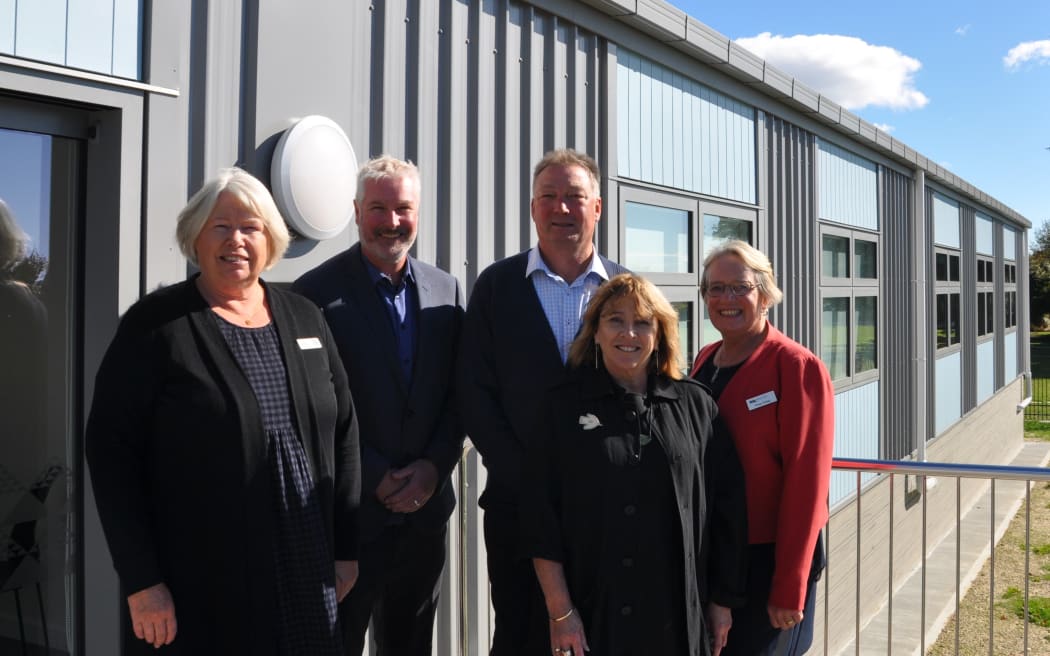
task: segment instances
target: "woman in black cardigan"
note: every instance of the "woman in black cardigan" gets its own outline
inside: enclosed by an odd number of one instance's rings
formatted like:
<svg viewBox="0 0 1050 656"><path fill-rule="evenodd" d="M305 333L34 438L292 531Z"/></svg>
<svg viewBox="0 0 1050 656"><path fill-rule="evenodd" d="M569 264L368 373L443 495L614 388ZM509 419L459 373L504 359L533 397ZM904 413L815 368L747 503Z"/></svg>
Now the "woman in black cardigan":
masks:
<svg viewBox="0 0 1050 656"><path fill-rule="evenodd" d="M745 602L746 515L743 474L731 439L718 417L717 405L696 381L681 379L676 311L650 282L632 274L619 274L600 287L591 300L569 355L569 380L549 392L544 442L530 452L529 488L521 493L524 554L531 557L549 612L549 644L554 656L624 654L717 654L724 645L732 622L729 608Z"/></svg>
<svg viewBox="0 0 1050 656"><path fill-rule="evenodd" d="M282 257L290 237L268 191L257 179L238 169L228 169L204 185L179 215L176 232L181 251L201 269L198 276L147 295L128 310L98 372L86 437L86 452L99 513L129 611L123 653L234 654L341 654L335 606L357 579L355 514L359 503L360 471L357 425L345 372L325 320L311 302L263 283L258 276Z"/></svg>

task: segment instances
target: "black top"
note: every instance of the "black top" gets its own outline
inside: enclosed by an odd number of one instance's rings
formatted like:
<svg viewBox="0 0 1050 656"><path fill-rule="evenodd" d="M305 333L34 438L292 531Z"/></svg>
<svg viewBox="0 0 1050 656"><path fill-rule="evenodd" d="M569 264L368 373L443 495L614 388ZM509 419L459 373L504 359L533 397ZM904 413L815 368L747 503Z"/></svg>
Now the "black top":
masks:
<svg viewBox="0 0 1050 656"><path fill-rule="evenodd" d="M273 618L277 604L271 474L262 417L253 388L231 354L209 308L191 279L151 293L127 311L98 371L84 445L100 518L124 595L164 582L171 589L178 621L178 638L163 651L173 654L277 654ZM336 560L356 560L358 542L356 513L359 502L360 464L357 424L344 370L328 327L317 308L304 298L267 285L266 289L286 369L291 412L299 432L323 517L325 541ZM129 623L125 621L123 654L154 654L153 647L134 637Z"/></svg>
<svg viewBox="0 0 1050 656"><path fill-rule="evenodd" d="M547 440L529 451L527 478L532 484L521 495L523 555L562 562L572 599L581 615L593 654L605 654L615 647L633 653L708 653L702 600L735 607L744 603L746 575L744 559L747 541L744 479L732 440L717 417L717 408L709 394L695 381L652 378L648 395L639 408L604 373L584 368L571 372L567 382L551 390L546 400L550 409L541 433Z"/></svg>

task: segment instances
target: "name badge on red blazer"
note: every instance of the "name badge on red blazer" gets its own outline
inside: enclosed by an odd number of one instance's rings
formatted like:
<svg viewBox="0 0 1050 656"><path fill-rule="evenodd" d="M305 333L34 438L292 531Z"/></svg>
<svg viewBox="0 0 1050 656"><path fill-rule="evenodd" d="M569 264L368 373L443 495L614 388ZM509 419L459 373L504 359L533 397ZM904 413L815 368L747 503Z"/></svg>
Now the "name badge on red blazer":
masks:
<svg viewBox="0 0 1050 656"><path fill-rule="evenodd" d="M750 411L753 411L760 408L777 402L777 398L774 392L771 390L761 394L750 398L745 401Z"/></svg>

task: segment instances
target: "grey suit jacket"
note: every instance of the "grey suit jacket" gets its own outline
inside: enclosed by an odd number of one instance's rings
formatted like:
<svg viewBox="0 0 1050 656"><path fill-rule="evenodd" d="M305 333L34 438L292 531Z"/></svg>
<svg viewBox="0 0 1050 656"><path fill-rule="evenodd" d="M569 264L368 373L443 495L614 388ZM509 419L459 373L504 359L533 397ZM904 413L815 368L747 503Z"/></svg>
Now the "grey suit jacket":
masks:
<svg viewBox="0 0 1050 656"><path fill-rule="evenodd" d="M362 540L374 539L390 521L391 514L373 494L387 469L405 466L418 458L426 458L436 466L439 476L437 491L421 510L403 516L421 530L438 530L444 526L456 503L449 477L461 454L463 434L453 395L454 366L465 302L458 282L452 275L417 260L411 261L419 305L417 346L411 384L406 383L397 358L396 346L386 312L365 267L359 243L301 276L291 288L315 302L321 309L331 329L347 372L359 422L363 477L360 515Z"/></svg>

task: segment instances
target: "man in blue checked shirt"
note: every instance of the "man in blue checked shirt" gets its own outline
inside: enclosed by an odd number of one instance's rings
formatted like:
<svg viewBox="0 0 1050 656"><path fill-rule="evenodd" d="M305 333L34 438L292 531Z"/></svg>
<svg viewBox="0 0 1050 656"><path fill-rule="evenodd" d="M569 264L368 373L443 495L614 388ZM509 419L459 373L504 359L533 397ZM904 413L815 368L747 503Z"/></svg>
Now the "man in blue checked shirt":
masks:
<svg viewBox="0 0 1050 656"><path fill-rule="evenodd" d="M528 636L547 635L548 614L531 562L517 554L518 498L522 492L521 471L525 454L543 418L542 402L547 389L561 379L569 348L591 296L602 283L626 269L598 254L594 247L594 230L601 216L600 170L591 156L564 148L547 153L534 168L531 213L538 237L538 246L490 265L480 274L472 291L463 328L457 370L457 397L466 431L481 454L488 473L487 487L481 497L491 596L496 616L491 655L544 653L550 645L529 645Z"/></svg>

